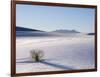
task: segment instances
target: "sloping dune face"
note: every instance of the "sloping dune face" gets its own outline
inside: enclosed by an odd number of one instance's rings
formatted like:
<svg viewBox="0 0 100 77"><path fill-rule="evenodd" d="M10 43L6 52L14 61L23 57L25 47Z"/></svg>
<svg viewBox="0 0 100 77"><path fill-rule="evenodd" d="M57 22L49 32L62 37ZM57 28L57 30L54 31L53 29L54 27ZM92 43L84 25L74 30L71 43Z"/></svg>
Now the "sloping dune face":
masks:
<svg viewBox="0 0 100 77"><path fill-rule="evenodd" d="M72 70L83 69L87 69L94 68L94 36L86 36L82 35L78 37L76 36L77 37L68 36L70 37L65 36L59 37L46 37L48 36L44 37L16 37L16 71L17 73L30 72L37 72L50 71L67 70ZM43 56L44 61L40 62L33 62L30 56L30 51L33 49L39 49L43 51L44 53L44 58Z"/></svg>

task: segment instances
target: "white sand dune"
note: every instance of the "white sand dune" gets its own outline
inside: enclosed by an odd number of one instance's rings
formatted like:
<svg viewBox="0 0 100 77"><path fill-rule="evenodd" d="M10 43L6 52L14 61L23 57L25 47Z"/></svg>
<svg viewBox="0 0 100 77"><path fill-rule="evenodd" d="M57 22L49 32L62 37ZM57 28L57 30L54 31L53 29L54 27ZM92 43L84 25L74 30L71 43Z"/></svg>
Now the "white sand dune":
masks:
<svg viewBox="0 0 100 77"><path fill-rule="evenodd" d="M35 72L52 71L64 70L85 69L94 68L94 37L92 36L82 36L84 37L80 36L82 37L18 37L16 40L16 71L17 73L30 72ZM33 49L39 49L43 50L45 55L44 56L45 61L42 63L33 63L31 60L30 55L30 51Z"/></svg>

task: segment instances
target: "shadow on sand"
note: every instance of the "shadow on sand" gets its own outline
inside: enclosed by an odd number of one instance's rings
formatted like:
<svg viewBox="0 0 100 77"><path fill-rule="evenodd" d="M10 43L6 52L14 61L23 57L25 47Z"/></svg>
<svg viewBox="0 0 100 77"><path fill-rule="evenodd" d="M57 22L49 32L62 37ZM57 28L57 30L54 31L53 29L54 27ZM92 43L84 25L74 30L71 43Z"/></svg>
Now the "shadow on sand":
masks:
<svg viewBox="0 0 100 77"><path fill-rule="evenodd" d="M32 59L31 61L29 57L25 58L22 58L16 59L16 63L37 63L32 61Z"/></svg>
<svg viewBox="0 0 100 77"><path fill-rule="evenodd" d="M28 61L20 61L15 63L38 63L36 62L35 62L27 60Z"/></svg>
<svg viewBox="0 0 100 77"><path fill-rule="evenodd" d="M20 59L16 59L17 62L15 63L40 63L54 67L63 69L70 70L75 69L75 68L71 66L67 66L59 64L49 62L44 60L45 61L35 62L32 61L28 59L30 58L22 58ZM24 60L27 59L29 60ZM22 60L22 61L21 62L21 60Z"/></svg>
<svg viewBox="0 0 100 77"><path fill-rule="evenodd" d="M19 60L23 60L30 59L30 57L25 57L27 58L20 58L16 59L16 61Z"/></svg>
<svg viewBox="0 0 100 77"><path fill-rule="evenodd" d="M52 66L58 68L71 70L74 69L76 69L70 66L67 66L58 64L45 61L40 62L46 65Z"/></svg>

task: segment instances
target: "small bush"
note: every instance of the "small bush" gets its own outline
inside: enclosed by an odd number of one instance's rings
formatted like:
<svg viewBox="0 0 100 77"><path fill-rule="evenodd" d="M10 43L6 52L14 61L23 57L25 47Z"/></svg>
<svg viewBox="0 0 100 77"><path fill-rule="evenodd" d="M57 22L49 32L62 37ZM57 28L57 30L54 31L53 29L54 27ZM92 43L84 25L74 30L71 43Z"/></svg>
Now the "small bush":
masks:
<svg viewBox="0 0 100 77"><path fill-rule="evenodd" d="M33 49L32 51L31 49L31 57L33 61L38 62L43 60L43 58L44 54L42 50L37 49Z"/></svg>

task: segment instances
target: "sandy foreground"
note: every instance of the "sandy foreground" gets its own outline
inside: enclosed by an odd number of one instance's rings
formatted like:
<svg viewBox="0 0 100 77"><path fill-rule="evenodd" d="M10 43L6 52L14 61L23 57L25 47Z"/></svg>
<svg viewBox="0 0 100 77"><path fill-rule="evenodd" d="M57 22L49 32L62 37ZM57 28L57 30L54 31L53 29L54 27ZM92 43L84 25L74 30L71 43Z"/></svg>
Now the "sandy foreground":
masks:
<svg viewBox="0 0 100 77"><path fill-rule="evenodd" d="M94 37L92 36L86 36L84 37L18 37L16 40L16 73L34 72L38 72L51 71L68 70L70 70L85 69L94 68ZM44 51L44 59L46 59L42 62L33 62L30 57L30 51L33 49L40 49Z"/></svg>

